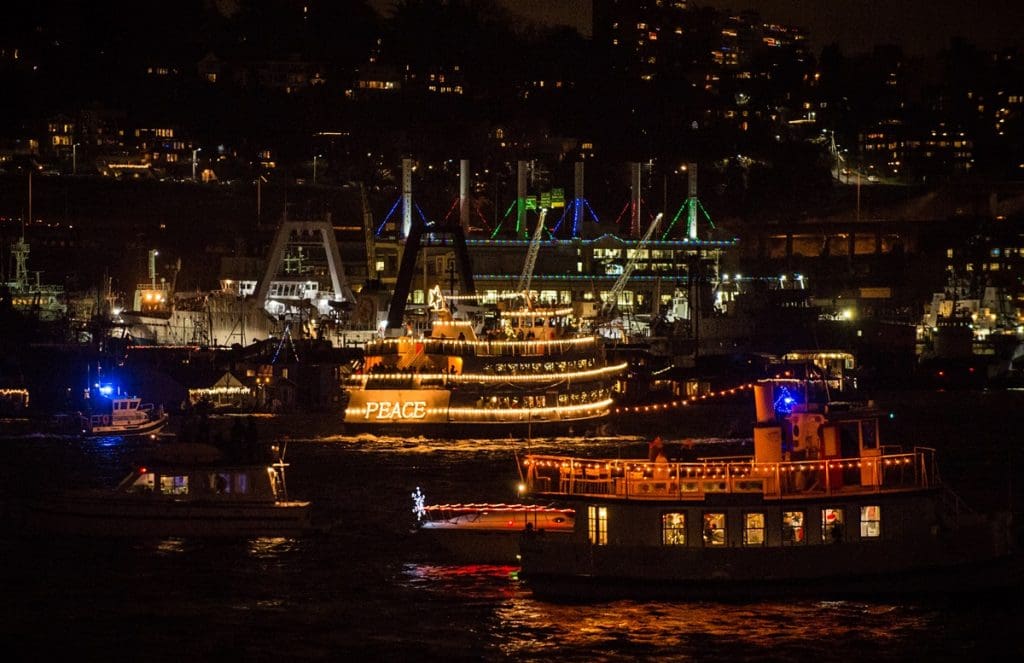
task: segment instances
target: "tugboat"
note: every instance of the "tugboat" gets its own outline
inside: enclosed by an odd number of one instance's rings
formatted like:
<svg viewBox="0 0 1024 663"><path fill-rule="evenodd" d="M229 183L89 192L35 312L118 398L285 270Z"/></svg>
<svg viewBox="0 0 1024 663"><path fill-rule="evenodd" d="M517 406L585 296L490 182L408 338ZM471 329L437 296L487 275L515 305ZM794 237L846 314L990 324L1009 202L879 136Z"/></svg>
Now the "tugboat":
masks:
<svg viewBox="0 0 1024 663"><path fill-rule="evenodd" d="M1024 577L1024 570L1008 512L989 516L973 512L940 479L934 449L918 446L906 451L882 442L878 423L885 413L871 403L831 403L807 380L764 380L754 385L756 412L752 456L698 459L694 462L670 462L664 459L587 458L535 455L524 458L526 493L538 501L555 502L575 510L575 528L571 536L555 537L525 532L521 544L521 577L537 596L558 599L626 597L663 598L750 598L768 595L871 596L895 592L916 593L970 591L1019 585Z"/></svg>
<svg viewBox="0 0 1024 663"><path fill-rule="evenodd" d="M151 435L157 433L168 424L169 415L161 410L155 410L152 403L142 403L141 399L136 397L119 397L117 398L108 398L109 406L99 413L94 413L80 418L82 434L88 437L127 436Z"/></svg>

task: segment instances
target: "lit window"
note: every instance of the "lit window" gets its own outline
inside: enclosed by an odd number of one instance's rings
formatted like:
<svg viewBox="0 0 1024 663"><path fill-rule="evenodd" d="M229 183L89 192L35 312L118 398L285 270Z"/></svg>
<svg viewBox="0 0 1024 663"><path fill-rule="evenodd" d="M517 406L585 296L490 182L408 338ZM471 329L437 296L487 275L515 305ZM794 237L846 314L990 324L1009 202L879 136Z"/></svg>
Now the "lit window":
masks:
<svg viewBox="0 0 1024 663"><path fill-rule="evenodd" d="M764 533L765 514L760 512L754 512L745 514L744 522L743 541L744 545L753 546L764 545L765 540Z"/></svg>
<svg viewBox="0 0 1024 663"><path fill-rule="evenodd" d="M721 512L710 512L704 514L704 522L703 537L705 546L724 546L726 542L725 521L725 513Z"/></svg>
<svg viewBox="0 0 1024 663"><path fill-rule="evenodd" d="M782 516L782 538L783 544L797 544L805 542L804 529L804 511L783 511Z"/></svg>
<svg viewBox="0 0 1024 663"><path fill-rule="evenodd" d="M686 545L686 513L676 512L662 514L663 545Z"/></svg>
<svg viewBox="0 0 1024 663"><path fill-rule="evenodd" d="M170 495L183 495L188 493L188 475L178 475L174 476L160 476L160 490L161 494Z"/></svg>
<svg viewBox="0 0 1024 663"><path fill-rule="evenodd" d="M607 545L607 507L602 507L588 506L588 537L591 544L598 545Z"/></svg>
<svg viewBox="0 0 1024 663"><path fill-rule="evenodd" d="M826 508L822 510L822 525L821 529L823 542L831 542L838 543L842 541L843 537L843 509L839 508Z"/></svg>
<svg viewBox="0 0 1024 663"><path fill-rule="evenodd" d="M876 538L880 537L880 507L876 505L871 506L861 506L860 529L860 534L862 538Z"/></svg>

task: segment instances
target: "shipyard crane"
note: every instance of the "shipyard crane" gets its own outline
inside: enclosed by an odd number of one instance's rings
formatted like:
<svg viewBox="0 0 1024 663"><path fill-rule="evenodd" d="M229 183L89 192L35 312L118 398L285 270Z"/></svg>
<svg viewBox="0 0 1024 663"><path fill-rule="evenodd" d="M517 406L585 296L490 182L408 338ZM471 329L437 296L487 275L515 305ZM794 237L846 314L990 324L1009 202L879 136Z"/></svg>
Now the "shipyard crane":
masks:
<svg viewBox="0 0 1024 663"><path fill-rule="evenodd" d="M634 248L626 252L630 254L621 274L614 284L603 302L598 316L600 320L608 320L615 308L619 297L636 265L640 251L647 244L663 217L663 213L658 213L643 236Z"/></svg>
<svg viewBox="0 0 1024 663"><path fill-rule="evenodd" d="M523 293L528 307L530 303L529 288L537 257L544 228L544 224L547 208L542 208L540 211L539 219L529 245L523 271L520 277L517 287L517 291Z"/></svg>

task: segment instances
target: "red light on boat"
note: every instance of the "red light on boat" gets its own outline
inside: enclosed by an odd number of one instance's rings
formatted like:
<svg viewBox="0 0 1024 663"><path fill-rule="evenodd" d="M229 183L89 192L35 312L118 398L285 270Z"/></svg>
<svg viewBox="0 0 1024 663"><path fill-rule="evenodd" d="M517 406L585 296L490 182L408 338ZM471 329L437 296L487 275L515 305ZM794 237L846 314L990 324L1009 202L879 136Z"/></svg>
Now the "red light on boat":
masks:
<svg viewBox="0 0 1024 663"><path fill-rule="evenodd" d="M147 468L143 467L140 467L139 469L139 473L142 474L146 474L147 472Z"/></svg>

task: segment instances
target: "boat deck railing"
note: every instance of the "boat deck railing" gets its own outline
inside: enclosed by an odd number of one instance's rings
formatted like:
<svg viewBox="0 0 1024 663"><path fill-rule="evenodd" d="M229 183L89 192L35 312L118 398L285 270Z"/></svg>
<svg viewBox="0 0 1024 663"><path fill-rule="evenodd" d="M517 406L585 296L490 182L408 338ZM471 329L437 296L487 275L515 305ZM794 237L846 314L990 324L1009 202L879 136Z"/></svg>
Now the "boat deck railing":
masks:
<svg viewBox="0 0 1024 663"><path fill-rule="evenodd" d="M418 352L433 354L491 357L515 357L519 356L540 357L548 356L563 357L575 350L585 349L590 350L597 344L597 338L590 336L549 340L464 340L428 337L420 339L408 338L374 340L367 343L363 350L366 355L393 355L402 353L410 346L416 347Z"/></svg>
<svg viewBox="0 0 1024 663"><path fill-rule="evenodd" d="M752 458L706 459L696 462L655 462L625 459L594 459L539 455L528 455L524 461L527 492L533 494L568 495L589 495L621 499L702 500L709 494L760 494L772 498L804 498L819 495L870 493L911 490L938 486L940 482L932 448L916 447L910 452L882 452L871 456L771 462L757 462Z"/></svg>

